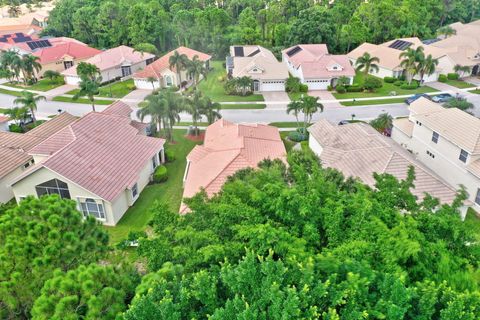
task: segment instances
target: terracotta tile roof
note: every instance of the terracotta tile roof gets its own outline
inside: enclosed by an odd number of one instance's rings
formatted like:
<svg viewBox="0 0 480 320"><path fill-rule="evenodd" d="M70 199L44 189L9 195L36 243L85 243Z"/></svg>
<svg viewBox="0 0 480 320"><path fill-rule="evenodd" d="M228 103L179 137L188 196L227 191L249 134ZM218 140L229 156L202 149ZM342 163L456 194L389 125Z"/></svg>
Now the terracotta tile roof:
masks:
<svg viewBox="0 0 480 320"><path fill-rule="evenodd" d="M165 70L170 69L169 59L177 50L179 54L185 54L189 60L193 60L194 56L198 56L198 59L204 62L212 58L211 56L196 50L181 46L176 49L169 52L160 58L149 65L144 69L137 72L132 76L138 79L142 79L150 77L161 78L161 73ZM175 72L174 67L171 70Z"/></svg>
<svg viewBox="0 0 480 320"><path fill-rule="evenodd" d="M101 50L89 47L89 46L75 42L67 42L51 47L40 50L33 53L33 55L39 57L41 64L45 64L58 61L67 56L71 57L74 59L86 59L92 57L97 54L101 53Z"/></svg>
<svg viewBox="0 0 480 320"><path fill-rule="evenodd" d="M268 158L272 159L279 158L285 161L286 155L286 151L277 128L271 126L256 124L237 124L221 119L216 122L207 128L205 136L204 145L197 146L188 154L187 159L190 163L185 183L183 197L188 198L194 196L203 187L209 196L210 196L220 191L227 178L238 170L249 167L255 168L260 161ZM188 212L188 208L183 204L180 211L183 213Z"/></svg>
<svg viewBox="0 0 480 320"><path fill-rule="evenodd" d="M443 111L446 109L442 107L442 106L426 98L422 97L420 97L413 102L409 105L409 109L412 115L428 114L431 113Z"/></svg>
<svg viewBox="0 0 480 320"><path fill-rule="evenodd" d="M86 60L86 62L96 65L100 70L100 71L104 71L110 69L121 66L123 64L129 64L133 65L149 59L154 57L154 55L147 53L142 54L127 46L122 45L102 52L96 55L91 58ZM62 72L63 75L70 76L76 76L76 66L74 66Z"/></svg>
<svg viewBox="0 0 480 320"><path fill-rule="evenodd" d="M116 101L116 102L112 104L102 111L102 113L112 115L116 115L130 118L130 116L133 111L131 107L125 103L124 103L120 101Z"/></svg>
<svg viewBox="0 0 480 320"><path fill-rule="evenodd" d="M38 171L38 167L45 167L59 174L67 179L107 201L113 201L123 192L134 185L138 179L140 172L149 161L163 148L164 140L145 136L139 133L138 129L133 125L130 117L116 114L111 107L108 113L91 112L70 125L35 148L35 152L52 153L46 160L33 169ZM126 110L121 103L117 103L117 110ZM28 176L29 172L17 179L18 181Z"/></svg>
<svg viewBox="0 0 480 320"><path fill-rule="evenodd" d="M237 77L248 76L254 79L275 80L283 80L288 78L288 70L286 65L278 61L272 52L262 46L252 45L246 46L231 46L230 51L233 58L233 64L234 66L232 74L233 77ZM239 47L243 48L244 56L234 56L234 48L239 48ZM260 70L260 72L251 72L255 68Z"/></svg>
<svg viewBox="0 0 480 320"><path fill-rule="evenodd" d="M424 194L428 193L437 198L443 203L450 203L455 199L456 191L427 168L413 158L411 154L399 146L390 139L383 136L368 125L360 123L339 126L335 126L323 119L309 128L311 136L322 146L323 150L320 157L324 166L341 170L346 177L352 176L360 179L369 186L374 187L375 183L372 173L388 173L400 179L406 179L409 166L414 166L416 178L415 187L412 192L420 200L424 199Z"/></svg>
<svg viewBox="0 0 480 320"><path fill-rule="evenodd" d="M32 157L29 153L31 150L44 141L51 135L57 131L61 131L67 125L76 120L76 118L68 114L62 114L44 123L32 130L24 134L8 132L0 132L0 177L4 176L32 159Z"/></svg>
<svg viewBox="0 0 480 320"><path fill-rule="evenodd" d="M305 62L301 64L301 66L304 78L309 79L326 78L339 77L344 76L351 77L355 76L355 70L350 63L349 58L345 55L326 55L314 62ZM335 67L339 68L337 70L333 69Z"/></svg>
<svg viewBox="0 0 480 320"><path fill-rule="evenodd" d="M394 119L393 122L393 126L398 129L402 132L409 137L412 137L412 134L414 125L412 121L411 121L407 118L402 118L400 119Z"/></svg>
<svg viewBox="0 0 480 320"><path fill-rule="evenodd" d="M296 67L297 67L303 63L317 61L322 57L329 54L328 49L326 44L300 44L283 50L282 51L283 54L287 55L288 60ZM295 49L297 52L288 56L288 53Z"/></svg>

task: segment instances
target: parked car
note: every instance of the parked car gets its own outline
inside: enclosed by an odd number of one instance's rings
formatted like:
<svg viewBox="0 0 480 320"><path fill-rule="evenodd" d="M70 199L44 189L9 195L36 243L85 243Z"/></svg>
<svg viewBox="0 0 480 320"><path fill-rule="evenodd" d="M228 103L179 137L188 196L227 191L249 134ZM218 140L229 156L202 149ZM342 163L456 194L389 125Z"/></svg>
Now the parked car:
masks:
<svg viewBox="0 0 480 320"><path fill-rule="evenodd" d="M409 105L421 97L427 98L427 99L431 100L431 97L429 95L425 94L416 94L412 96L407 98L405 101L405 103Z"/></svg>
<svg viewBox="0 0 480 320"><path fill-rule="evenodd" d="M431 99L433 101L438 103L442 103L447 101L453 98L454 97L450 94L446 93L445 94L441 94L433 96Z"/></svg>
<svg viewBox="0 0 480 320"><path fill-rule="evenodd" d="M337 124L340 125L345 125L351 123L347 120L342 120Z"/></svg>

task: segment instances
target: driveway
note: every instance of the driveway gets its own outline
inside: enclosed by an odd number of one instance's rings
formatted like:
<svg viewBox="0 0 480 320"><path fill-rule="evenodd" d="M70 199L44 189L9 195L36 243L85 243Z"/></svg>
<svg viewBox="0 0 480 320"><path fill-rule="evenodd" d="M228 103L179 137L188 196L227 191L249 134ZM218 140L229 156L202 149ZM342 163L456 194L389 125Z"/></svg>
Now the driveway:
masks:
<svg viewBox="0 0 480 320"><path fill-rule="evenodd" d="M323 106L324 104L325 109L340 108L342 108L342 106L333 95L332 93L326 90L316 90L314 91L310 91L307 93L311 96L318 97L320 101L321 99L322 101Z"/></svg>
<svg viewBox="0 0 480 320"><path fill-rule="evenodd" d="M464 81L472 84L478 87L480 87L480 78L476 77L471 76L473 77L468 77L462 80L464 80Z"/></svg>
<svg viewBox="0 0 480 320"><path fill-rule="evenodd" d="M277 109L282 108L286 109L287 106L290 101L290 99L287 93L286 92L278 91L274 91L270 92L262 92L262 94L264 98L267 110L269 108L275 108Z"/></svg>
<svg viewBox="0 0 480 320"><path fill-rule="evenodd" d="M124 102L132 107L137 107L138 103L142 102L145 98L147 96L152 93L152 90L140 89L136 89L125 96L120 101Z"/></svg>
<svg viewBox="0 0 480 320"><path fill-rule="evenodd" d="M66 85L63 85L48 91L46 91L44 95L49 99L51 100L53 97L66 94L68 92L78 88L78 86L65 84Z"/></svg>
<svg viewBox="0 0 480 320"><path fill-rule="evenodd" d="M454 93L459 93L463 92L458 88L441 82L436 81L434 82L430 82L426 83L426 85L433 88L443 92L444 91L450 91Z"/></svg>

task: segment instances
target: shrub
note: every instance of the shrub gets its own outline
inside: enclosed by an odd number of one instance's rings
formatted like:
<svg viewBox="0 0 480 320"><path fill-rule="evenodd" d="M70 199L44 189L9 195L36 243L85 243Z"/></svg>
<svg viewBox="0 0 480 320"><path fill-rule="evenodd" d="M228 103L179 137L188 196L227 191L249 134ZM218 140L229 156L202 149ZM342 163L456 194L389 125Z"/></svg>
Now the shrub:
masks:
<svg viewBox="0 0 480 320"><path fill-rule="evenodd" d="M334 88L330 85L327 86L327 91L332 91L333 89Z"/></svg>
<svg viewBox="0 0 480 320"><path fill-rule="evenodd" d="M168 173L167 168L163 165L161 165L156 168L154 173L153 176L153 181L156 183L160 183L164 182L168 180Z"/></svg>
<svg viewBox="0 0 480 320"><path fill-rule="evenodd" d="M337 93L338 93L342 94L346 92L346 88L344 86L340 86L340 85L336 87L336 89Z"/></svg>
<svg viewBox="0 0 480 320"><path fill-rule="evenodd" d="M188 82L184 80L184 81L181 82L181 87L184 88L187 86Z"/></svg>
<svg viewBox="0 0 480 320"><path fill-rule="evenodd" d="M362 86L354 85L350 86L349 85L346 89L347 92L361 92L365 89Z"/></svg>
<svg viewBox="0 0 480 320"><path fill-rule="evenodd" d="M393 83L394 85L399 87L403 85L404 83L404 81L400 80L398 80Z"/></svg>
<svg viewBox="0 0 480 320"><path fill-rule="evenodd" d="M447 79L450 80L457 80L459 79L459 75L456 73L448 73L447 75Z"/></svg>
<svg viewBox="0 0 480 320"><path fill-rule="evenodd" d="M289 141L290 140L295 142L299 142L308 140L308 135L302 133L297 131L293 131L288 134Z"/></svg>
<svg viewBox="0 0 480 320"><path fill-rule="evenodd" d="M132 91L136 89L136 86L133 84L127 84L127 89Z"/></svg>
<svg viewBox="0 0 480 320"><path fill-rule="evenodd" d="M401 89L408 90L412 90L417 89L419 85L418 82L414 81L410 84L406 83L401 86Z"/></svg>
<svg viewBox="0 0 480 320"><path fill-rule="evenodd" d="M446 75L442 74L440 74L438 78L438 81L443 83L447 82L447 78L448 79Z"/></svg>
<svg viewBox="0 0 480 320"><path fill-rule="evenodd" d="M371 76L367 76L364 80L364 88L369 91L373 91L378 88L381 88L383 85L383 83L381 79Z"/></svg>
<svg viewBox="0 0 480 320"><path fill-rule="evenodd" d="M10 132L19 133L23 133L23 131L22 127L16 124L10 124L9 129Z"/></svg>
<svg viewBox="0 0 480 320"><path fill-rule="evenodd" d="M402 75L398 77L398 80L405 81L406 80L406 76L402 74Z"/></svg>
<svg viewBox="0 0 480 320"><path fill-rule="evenodd" d="M385 83L394 83L397 79L393 77L384 77L383 80Z"/></svg>
<svg viewBox="0 0 480 320"><path fill-rule="evenodd" d="M300 92L305 93L307 93L309 88L308 89L308 85L306 84L301 84L300 87Z"/></svg>
<svg viewBox="0 0 480 320"><path fill-rule="evenodd" d="M458 98L453 98L449 99L446 103L443 104L444 107L449 108L457 108L464 111L467 111L473 108L475 106L464 98L460 97Z"/></svg>
<svg viewBox="0 0 480 320"><path fill-rule="evenodd" d="M299 92L301 91L301 87L302 85L299 78L290 76L286 81L285 86L285 91L287 92L294 93Z"/></svg>
<svg viewBox="0 0 480 320"><path fill-rule="evenodd" d="M172 150L165 150L165 157L167 162L174 162L172 161L176 160L175 152Z"/></svg>

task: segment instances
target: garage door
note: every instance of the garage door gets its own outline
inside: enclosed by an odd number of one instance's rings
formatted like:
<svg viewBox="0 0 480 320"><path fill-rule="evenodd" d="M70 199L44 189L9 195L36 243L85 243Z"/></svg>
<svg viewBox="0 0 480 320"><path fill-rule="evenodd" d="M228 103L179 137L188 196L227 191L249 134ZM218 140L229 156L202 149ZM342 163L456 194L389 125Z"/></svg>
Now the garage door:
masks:
<svg viewBox="0 0 480 320"><path fill-rule="evenodd" d="M78 85L79 81L80 83L80 78L77 76L66 76L65 79L65 83L71 85Z"/></svg>
<svg viewBox="0 0 480 320"><path fill-rule="evenodd" d="M260 92L261 91L285 91L285 86L284 81L263 81L261 84Z"/></svg>
<svg viewBox="0 0 480 320"><path fill-rule="evenodd" d="M308 84L309 90L326 90L329 85L330 85L330 81L328 80L307 80L306 82L307 86Z"/></svg>

